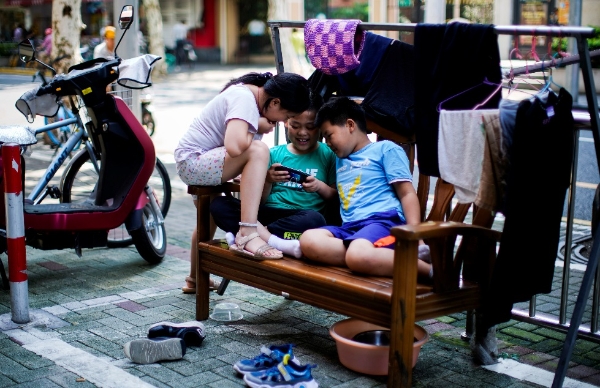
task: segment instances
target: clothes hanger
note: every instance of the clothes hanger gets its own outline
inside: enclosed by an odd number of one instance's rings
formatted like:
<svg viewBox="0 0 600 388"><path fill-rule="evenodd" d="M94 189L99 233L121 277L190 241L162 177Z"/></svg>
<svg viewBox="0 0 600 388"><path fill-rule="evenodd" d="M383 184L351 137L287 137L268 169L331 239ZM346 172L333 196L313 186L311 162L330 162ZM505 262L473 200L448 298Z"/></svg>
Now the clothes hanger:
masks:
<svg viewBox="0 0 600 388"><path fill-rule="evenodd" d="M549 56L552 62L548 70L549 72L549 76L546 82L546 85L540 91L543 92L549 90L553 86L557 87L559 90L563 87L555 82L552 75L552 68L561 65L556 63L556 56L561 56L560 52L558 52L554 55L551 54L552 50L551 46L551 40L549 40L548 47L548 52L547 56ZM543 62L542 63L542 72L543 70ZM560 51L560 44L559 49ZM545 72L544 75L545 77Z"/></svg>
<svg viewBox="0 0 600 388"><path fill-rule="evenodd" d="M467 89L452 96L447 98L439 103L437 107L437 112L441 112L443 104L447 102L474 89L483 85L495 86L496 87L492 93L482 102L476 105L472 109L474 110L488 102L502 87L502 83L499 84L491 82L485 77L483 81L480 83Z"/></svg>

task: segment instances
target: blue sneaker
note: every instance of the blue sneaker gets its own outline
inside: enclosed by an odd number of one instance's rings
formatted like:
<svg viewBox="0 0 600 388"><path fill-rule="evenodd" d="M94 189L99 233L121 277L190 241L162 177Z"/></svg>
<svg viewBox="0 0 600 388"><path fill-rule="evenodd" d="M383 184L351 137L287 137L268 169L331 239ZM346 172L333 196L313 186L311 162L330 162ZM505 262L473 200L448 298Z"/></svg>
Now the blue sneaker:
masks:
<svg viewBox="0 0 600 388"><path fill-rule="evenodd" d="M273 367L283 360L284 356L289 354L290 358L299 365L300 361L293 355L293 347L296 345L290 344L286 344L284 345L272 345L268 347L264 346L261 347L261 353L252 359L245 359L237 362L232 366L237 372L244 375L248 373L262 371Z"/></svg>
<svg viewBox="0 0 600 388"><path fill-rule="evenodd" d="M284 358L278 365L266 370L244 374L244 381L250 388L318 388L318 384L311 374L311 369L316 367L316 365L307 365L301 366L290 360L290 356L285 354Z"/></svg>

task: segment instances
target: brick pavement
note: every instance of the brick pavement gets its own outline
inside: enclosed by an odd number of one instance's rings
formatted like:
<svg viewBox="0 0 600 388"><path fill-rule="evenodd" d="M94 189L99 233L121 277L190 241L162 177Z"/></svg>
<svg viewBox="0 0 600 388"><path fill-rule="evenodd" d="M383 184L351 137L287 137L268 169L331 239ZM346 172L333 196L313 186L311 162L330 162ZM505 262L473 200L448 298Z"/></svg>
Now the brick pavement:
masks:
<svg viewBox="0 0 600 388"><path fill-rule="evenodd" d="M302 361L319 364L313 374L322 387L373 387L385 385L385 378L366 376L347 370L338 361L334 342L328 334L328 328L343 316L260 291L238 283L231 283L224 296L211 295L211 304L224 300L236 302L242 307L244 320L228 324L209 320L205 322L208 335L201 347L191 347L183 360L136 366L124 357L121 346L129 340L144 336L149 325L161 321L185 321L194 319L194 295L181 294L182 281L189 269L189 236L195 220L190 197L175 183L172 209L166 220L169 245L168 255L160 265L152 266L145 263L133 248L84 250L83 258L79 258L71 251L41 251L28 248L29 292L31 312L42 316L31 324L16 328L10 326L10 295L5 291L0 294L0 370L0 386L35 387L108 386L88 371L35 353L45 341L58 341L84 352L94 359L123 371L140 384L145 382L158 387L226 387L243 386L242 380L235 375L231 366L237 359L253 356L262 344L293 342L297 344L297 355ZM472 364L467 344L459 338L465 323L465 313L420 322L431 334L431 339L423 348L414 371L414 387L458 387L462 386L533 387L540 385L493 372ZM527 323L511 321L498 326L502 356L552 372L556 366L564 334ZM600 345L578 339L568 376L600 387Z"/></svg>

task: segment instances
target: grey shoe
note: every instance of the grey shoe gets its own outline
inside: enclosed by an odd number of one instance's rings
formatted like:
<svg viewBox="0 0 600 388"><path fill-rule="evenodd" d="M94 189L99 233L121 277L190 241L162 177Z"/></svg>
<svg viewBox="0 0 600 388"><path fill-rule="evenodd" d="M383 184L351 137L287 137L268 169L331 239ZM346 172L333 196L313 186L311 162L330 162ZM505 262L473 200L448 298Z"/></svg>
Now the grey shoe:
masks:
<svg viewBox="0 0 600 388"><path fill-rule="evenodd" d="M152 339L143 338L139 339L133 340L124 345L124 353L132 362L140 364L148 364L168 360L177 360L184 357L186 350L186 346L184 340L180 338L154 338Z"/></svg>

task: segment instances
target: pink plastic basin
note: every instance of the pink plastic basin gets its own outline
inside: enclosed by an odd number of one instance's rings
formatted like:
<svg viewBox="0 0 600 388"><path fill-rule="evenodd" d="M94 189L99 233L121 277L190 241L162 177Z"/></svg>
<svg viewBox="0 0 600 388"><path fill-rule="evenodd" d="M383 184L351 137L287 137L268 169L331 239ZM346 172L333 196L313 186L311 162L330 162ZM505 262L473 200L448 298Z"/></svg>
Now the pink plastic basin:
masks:
<svg viewBox="0 0 600 388"><path fill-rule="evenodd" d="M358 320L358 319L351 318L337 322L330 328L329 332L336 342L338 355L340 362L346 367L354 371L371 375L388 375L389 346L385 346L373 345L357 342L352 339L356 334L373 330L390 330L384 327ZM424 343L428 341L429 337L428 333L421 327L415 324L414 336L417 340L413 346L413 357L412 368L416 365L420 349Z"/></svg>

